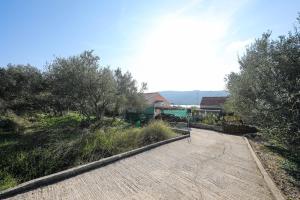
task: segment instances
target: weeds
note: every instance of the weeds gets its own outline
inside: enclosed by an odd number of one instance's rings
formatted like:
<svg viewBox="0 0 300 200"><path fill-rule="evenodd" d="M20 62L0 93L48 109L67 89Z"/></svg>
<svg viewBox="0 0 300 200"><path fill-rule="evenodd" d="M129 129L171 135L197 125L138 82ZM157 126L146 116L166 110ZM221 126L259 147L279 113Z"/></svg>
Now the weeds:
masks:
<svg viewBox="0 0 300 200"><path fill-rule="evenodd" d="M29 180L54 173L65 169L120 153L176 136L176 134L164 123L159 121L154 122L143 128L129 128L127 123L119 119L114 119L106 118L100 123L96 124L92 124L87 128L82 128L81 125L85 118L75 113L70 113L64 116L56 117L38 114L32 117L23 119L11 117L12 124L16 123L24 128L24 132L6 131L0 130L0 191Z"/></svg>

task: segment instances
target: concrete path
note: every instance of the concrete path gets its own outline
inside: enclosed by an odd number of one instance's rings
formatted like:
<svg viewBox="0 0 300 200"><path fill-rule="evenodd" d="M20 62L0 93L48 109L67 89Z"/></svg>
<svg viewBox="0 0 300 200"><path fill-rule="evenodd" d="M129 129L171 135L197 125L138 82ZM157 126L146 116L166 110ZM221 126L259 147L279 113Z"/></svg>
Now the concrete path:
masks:
<svg viewBox="0 0 300 200"><path fill-rule="evenodd" d="M215 200L220 199L226 199L230 200L239 199L261 199L265 200L272 199L271 194L265 183L247 146L245 140L241 137L222 134L211 131L193 129L191 133L191 140L186 139L170 143L140 154L71 178L65 180L52 185L37 189L15 196L10 199L106 199L110 199L114 200L123 199L209 199Z"/></svg>

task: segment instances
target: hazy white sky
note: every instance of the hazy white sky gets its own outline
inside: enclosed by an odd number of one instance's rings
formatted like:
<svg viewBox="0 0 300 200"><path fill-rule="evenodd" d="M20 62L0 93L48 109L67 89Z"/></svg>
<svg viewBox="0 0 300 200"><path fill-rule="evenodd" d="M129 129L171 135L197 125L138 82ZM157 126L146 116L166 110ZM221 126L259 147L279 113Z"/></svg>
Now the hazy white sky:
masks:
<svg viewBox="0 0 300 200"><path fill-rule="evenodd" d="M230 72L239 70L237 61L238 55L242 55L245 47L267 30L272 30L274 38L291 30L297 16L300 6L299 0L203 0L121 0L115 1L87 0L83 1L63 0L42 1L36 0L21 1L20 0L0 1L0 65L4 66L9 63L20 64L30 63L41 69L56 56L69 56L78 54L85 50L93 49L98 56L100 56L102 65L109 65L113 68L120 67L125 71L129 70L139 82L147 82L149 91L176 90L221 90L225 88L224 77Z"/></svg>
<svg viewBox="0 0 300 200"><path fill-rule="evenodd" d="M238 53L242 53L244 47L252 41L252 38L246 38L243 40L228 40L232 32L232 19L236 10L243 6L243 2L237 3L231 3L231 10L221 10L217 7L206 8L190 15L190 11L197 5L202 1L190 1L183 7L159 17L149 32L137 40L138 51L130 58L126 61L130 67L129 70L140 80L145 80L149 85L149 91L164 90L189 90L193 89L208 90L217 90L224 89L224 78L230 71L238 71L237 57Z"/></svg>
<svg viewBox="0 0 300 200"><path fill-rule="evenodd" d="M120 61L127 67L139 81L144 81L148 83L149 91L176 90L221 90L225 89L224 77L232 71L239 71L238 57L243 55L245 48L264 32L268 30L274 30L275 35L284 34L289 30L282 26L282 22L277 20L275 16L282 18L286 18L284 11L279 13L280 2L273 1L273 4L267 2L261 3L254 0L225 0L221 1L213 0L187 0L171 9L167 9L163 14L147 17L150 22L146 22L147 26L132 44L134 51ZM297 11L295 8L291 21L285 21L291 29L297 15ZM285 1L292 7L293 2ZM288 11L285 7L281 7L283 10ZM269 19L273 15L273 21Z"/></svg>

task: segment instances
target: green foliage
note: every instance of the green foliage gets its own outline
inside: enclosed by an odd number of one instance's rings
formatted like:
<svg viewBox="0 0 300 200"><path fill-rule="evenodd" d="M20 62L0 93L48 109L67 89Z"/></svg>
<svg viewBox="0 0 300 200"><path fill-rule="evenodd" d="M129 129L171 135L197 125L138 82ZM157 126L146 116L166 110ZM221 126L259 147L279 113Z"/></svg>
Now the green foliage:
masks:
<svg viewBox="0 0 300 200"><path fill-rule="evenodd" d="M234 111L234 104L233 106L232 101L227 101L229 100L225 101L223 109L224 109L225 113L233 113Z"/></svg>
<svg viewBox="0 0 300 200"><path fill-rule="evenodd" d="M131 73L127 72L126 73L122 73L121 69L119 67L118 69L114 71L114 75L116 83L116 89L117 93L113 110L115 115L121 114L128 110L137 112L138 111L142 111L145 107L146 105L143 97L144 96L140 94L148 87L145 83L142 83L142 86L139 92L136 86L136 80L133 79Z"/></svg>
<svg viewBox="0 0 300 200"><path fill-rule="evenodd" d="M136 140L137 136L140 134L140 130L138 129L119 130L115 129L107 129L106 131L100 130L95 131L93 134L90 134L83 138L83 143L82 156L84 161L92 161L117 154L126 151L133 149L137 147Z"/></svg>
<svg viewBox="0 0 300 200"><path fill-rule="evenodd" d="M77 56L73 56L68 58L56 58L50 66L46 74L47 80L49 84L50 97L52 106L56 112L61 112L67 110L77 111L88 117L95 116L98 120L102 118L105 113L115 116L121 115L123 113L128 109L140 109L144 101L141 94L144 87L139 91L135 80L134 80L129 72L124 73L124 75L120 69L114 71L107 67L101 67L99 64L99 57L93 54L93 51L84 51L83 53Z"/></svg>
<svg viewBox="0 0 300 200"><path fill-rule="evenodd" d="M219 119L216 115L209 113L201 120L202 123L210 125L214 125L219 124L220 120Z"/></svg>
<svg viewBox="0 0 300 200"><path fill-rule="evenodd" d="M2 186L4 187L14 185L18 183L65 169L66 169L66 166L72 166L76 161L76 157L78 153L77 148L80 143L80 138L82 134L81 130L76 129L76 125L70 126L73 119L69 117L61 117L62 119L55 118L55 120L45 116L39 118L31 124L25 118L9 116L14 123L22 124L24 130L16 132L15 130L7 131L0 131L0 176L1 174L0 180L3 180Z"/></svg>
<svg viewBox="0 0 300 200"><path fill-rule="evenodd" d="M240 73L231 73L227 78L227 87L230 93L230 102L235 112L242 117L243 121L269 130L267 132L292 149L299 149L300 143L300 58L300 34L299 30L300 20L292 33L290 31L287 36L281 36L277 39L270 39L271 33L265 33L250 46L246 50L246 54L239 59L240 69Z"/></svg>
<svg viewBox="0 0 300 200"><path fill-rule="evenodd" d="M147 145L155 142L171 138L177 135L176 134L176 133L172 131L172 129L167 124L162 121L153 121L146 127L142 129L141 133L138 138L138 142L139 146Z"/></svg>
<svg viewBox="0 0 300 200"><path fill-rule="evenodd" d="M243 121L241 121L241 117L236 115L226 115L223 117L223 121L226 123L231 124L239 124Z"/></svg>
<svg viewBox="0 0 300 200"><path fill-rule="evenodd" d="M102 124L96 127L93 123L87 128L81 128L82 121L85 121L85 117L76 113L68 113L63 116L52 116L43 114L39 114L29 117L24 116L24 118L9 116L14 123L18 123L24 127L23 131L16 132L12 131L3 131L0 127L0 189L5 189L26 181L60 171L65 169L120 153L176 136L174 132L162 122L154 122L143 128L130 128L126 122L117 118L103 118Z"/></svg>
<svg viewBox="0 0 300 200"><path fill-rule="evenodd" d="M27 112L35 110L39 110L42 108L39 95L40 96L43 91L43 76L41 72L36 68L30 65L14 65L10 64L5 68L0 68L0 112L5 113L6 110L10 109L14 110L19 113L23 112Z"/></svg>
<svg viewBox="0 0 300 200"><path fill-rule="evenodd" d="M99 129L104 129L104 130L113 128L116 129L122 129L129 128L130 126L130 124L119 118L113 118L105 117L100 120L97 120L92 123L89 127L92 131Z"/></svg>
<svg viewBox="0 0 300 200"><path fill-rule="evenodd" d="M102 116L106 108L112 105L115 92L115 87L114 78L112 72L109 68L99 68L99 57L94 55L92 51L86 51L79 55L66 58L56 58L49 67L47 74L47 79L50 86L50 91L54 100L55 109L59 111L70 109L78 111L87 116L95 115L99 120Z"/></svg>
<svg viewBox="0 0 300 200"><path fill-rule="evenodd" d="M17 182L11 175L6 172L4 172L0 170L0 191L3 190L7 189L16 185L17 183Z"/></svg>
<svg viewBox="0 0 300 200"><path fill-rule="evenodd" d="M290 175L290 179L289 181L295 185L297 187L299 187L300 185L300 153L298 152L290 151L289 148L286 147L279 143L278 142L277 140L272 140L274 141L270 141L270 144L265 146L266 150L267 150L271 152L280 156L280 162L281 168L285 170L285 172L289 174Z"/></svg>
<svg viewBox="0 0 300 200"><path fill-rule="evenodd" d="M62 116L54 116L43 114L36 114L36 117L32 117L31 120L36 122L38 125L39 126L45 128L49 128L53 127L57 128L65 126L78 126L82 121L86 119L86 117L74 112L70 112Z"/></svg>
<svg viewBox="0 0 300 200"><path fill-rule="evenodd" d="M92 133L85 136L82 140L82 157L84 161L92 161L127 151L132 149L150 144L167 139L171 138L177 135L171 130L169 126L161 121L156 121L151 123L147 126L141 129L135 128L124 129L115 127L103 129L99 129Z"/></svg>
<svg viewBox="0 0 300 200"><path fill-rule="evenodd" d="M9 112L4 115L0 116L0 130L7 132L20 133L24 131L24 129L30 125L30 122L26 119L15 114L11 112Z"/></svg>
<svg viewBox="0 0 300 200"><path fill-rule="evenodd" d="M18 114L41 112L58 115L62 115L66 112L71 111L75 111L86 116L88 118L93 116L100 120L106 114L112 116L121 116L126 110L139 111L143 109L145 102L142 93L146 86L144 82L139 90L137 83L129 72L123 73L120 69L112 70L108 67L101 67L99 63L100 58L92 53L94 51L85 51L79 55L73 56L67 58L59 57L55 58L48 66L48 70L42 73L36 68L30 65L14 65L10 64L3 68L0 67L0 113L5 114L9 109Z"/></svg>

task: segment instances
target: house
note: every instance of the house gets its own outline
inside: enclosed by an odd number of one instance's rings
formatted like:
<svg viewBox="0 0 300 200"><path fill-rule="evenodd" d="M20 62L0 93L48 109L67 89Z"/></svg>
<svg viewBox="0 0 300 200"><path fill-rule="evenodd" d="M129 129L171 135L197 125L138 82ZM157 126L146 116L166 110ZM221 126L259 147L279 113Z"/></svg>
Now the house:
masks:
<svg viewBox="0 0 300 200"><path fill-rule="evenodd" d="M157 92L153 92L155 93L144 93L144 97L146 101L149 106L158 107L170 107L170 105L171 105L169 101L162 96Z"/></svg>
<svg viewBox="0 0 300 200"><path fill-rule="evenodd" d="M148 121L157 117L161 117L161 115L169 115L181 118L184 118L190 115L190 109L183 108L181 107L177 107L171 106L171 103L157 92L153 92L155 93L145 93L143 94L147 105L145 110L141 113L139 113L132 111L127 111L125 116L126 120L132 122L132 123L138 121Z"/></svg>
<svg viewBox="0 0 300 200"><path fill-rule="evenodd" d="M145 113L147 116L151 116L154 118L161 114L167 115L171 115L180 118L184 118L190 115L190 109L188 109L180 107L171 106L171 104L167 99L162 96L157 92L153 93L144 93L144 96L147 103L149 107L146 109Z"/></svg>
<svg viewBox="0 0 300 200"><path fill-rule="evenodd" d="M208 113L212 113L219 114L222 110L223 112L224 104L228 97L226 96L222 96L224 97L202 97L202 99L200 105L200 113L206 115Z"/></svg>
<svg viewBox="0 0 300 200"><path fill-rule="evenodd" d="M158 93L159 92L155 92L153 93L144 93L144 97L148 106L145 111L145 113L148 117L151 116L154 118L155 117L160 114L161 114L162 110L162 109L166 108L170 108L170 104L171 105L169 101Z"/></svg>

